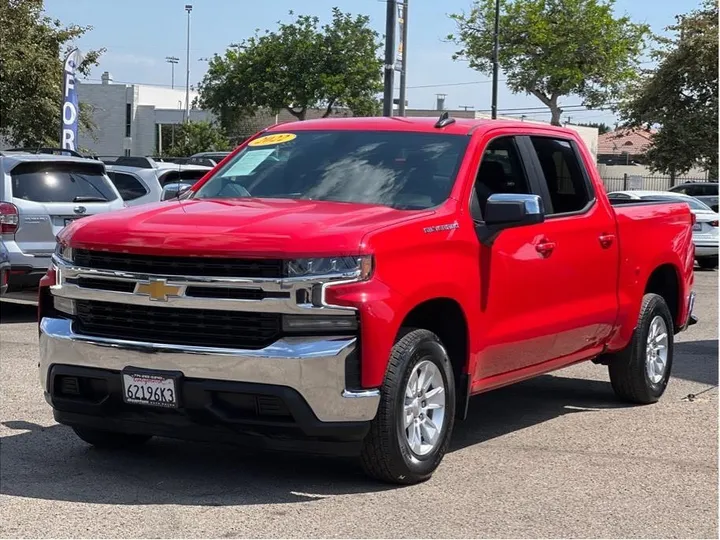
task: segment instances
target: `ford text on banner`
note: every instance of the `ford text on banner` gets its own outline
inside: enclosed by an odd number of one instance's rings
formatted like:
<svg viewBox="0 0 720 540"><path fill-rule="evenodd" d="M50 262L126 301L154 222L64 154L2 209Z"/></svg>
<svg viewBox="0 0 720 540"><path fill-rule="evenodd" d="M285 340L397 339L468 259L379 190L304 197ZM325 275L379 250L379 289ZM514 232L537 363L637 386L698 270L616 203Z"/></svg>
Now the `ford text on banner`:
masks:
<svg viewBox="0 0 720 540"><path fill-rule="evenodd" d="M403 49L404 45L403 40L403 29L404 21L405 5L404 1L398 3L397 6L398 14L397 12L398 33L398 37L399 35L397 54L395 64L395 71L403 71L402 58Z"/></svg>
<svg viewBox="0 0 720 540"><path fill-rule="evenodd" d="M61 148L76 151L78 135L79 109L76 81L76 70L81 61L81 55L78 49L74 49L67 54L64 65L63 103L61 113Z"/></svg>

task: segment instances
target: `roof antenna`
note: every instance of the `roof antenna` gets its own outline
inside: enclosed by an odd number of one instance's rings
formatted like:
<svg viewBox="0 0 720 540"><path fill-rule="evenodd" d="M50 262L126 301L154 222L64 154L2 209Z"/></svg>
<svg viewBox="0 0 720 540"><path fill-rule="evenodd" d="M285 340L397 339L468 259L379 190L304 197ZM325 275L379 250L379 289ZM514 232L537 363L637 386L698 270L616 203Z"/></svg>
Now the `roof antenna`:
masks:
<svg viewBox="0 0 720 540"><path fill-rule="evenodd" d="M453 123L455 123L455 119L450 117L448 111L443 111L441 114L439 119L434 126L436 128L442 128Z"/></svg>

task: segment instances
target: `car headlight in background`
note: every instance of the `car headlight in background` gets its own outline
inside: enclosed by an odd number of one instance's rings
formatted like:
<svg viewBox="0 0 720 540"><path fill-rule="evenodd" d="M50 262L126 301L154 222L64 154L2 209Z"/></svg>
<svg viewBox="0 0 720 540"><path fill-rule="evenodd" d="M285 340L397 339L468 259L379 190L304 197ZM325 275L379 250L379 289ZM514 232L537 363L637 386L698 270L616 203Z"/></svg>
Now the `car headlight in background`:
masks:
<svg viewBox="0 0 720 540"><path fill-rule="evenodd" d="M288 266L288 275L292 278L301 277L324 276L345 276L362 281L368 279L372 273L373 267L373 261L372 256L364 255L363 256L310 258L298 259L289 261Z"/></svg>
<svg viewBox="0 0 720 540"><path fill-rule="evenodd" d="M73 248L59 242L57 242L55 250L55 255L64 262L73 263Z"/></svg>

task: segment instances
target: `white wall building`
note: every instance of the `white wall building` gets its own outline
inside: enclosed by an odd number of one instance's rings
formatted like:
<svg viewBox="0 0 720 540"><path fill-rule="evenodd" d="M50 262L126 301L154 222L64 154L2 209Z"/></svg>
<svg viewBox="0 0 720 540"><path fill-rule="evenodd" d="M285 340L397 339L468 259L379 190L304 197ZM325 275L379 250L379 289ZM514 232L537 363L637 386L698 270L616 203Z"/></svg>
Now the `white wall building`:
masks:
<svg viewBox="0 0 720 540"><path fill-rule="evenodd" d="M164 124L182 124L185 110L185 89L133 84L114 84L110 73L104 72L100 83L78 83L78 93L79 103L91 106L96 130L92 135L79 133L79 147L86 149L100 156L114 156L129 155L138 156L153 155L158 152L158 141L160 126ZM199 94L195 91L190 91L190 104L189 119L195 121L212 119L212 115L208 112L192 108L193 101Z"/></svg>

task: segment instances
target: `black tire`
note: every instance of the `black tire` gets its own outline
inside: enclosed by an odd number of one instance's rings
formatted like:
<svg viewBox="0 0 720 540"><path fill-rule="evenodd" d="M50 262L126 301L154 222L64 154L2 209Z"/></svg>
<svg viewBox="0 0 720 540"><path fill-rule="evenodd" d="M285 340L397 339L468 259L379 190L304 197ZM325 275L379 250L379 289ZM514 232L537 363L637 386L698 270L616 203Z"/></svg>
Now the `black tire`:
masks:
<svg viewBox="0 0 720 540"><path fill-rule="evenodd" d="M153 437L149 435L131 434L100 430L93 428L78 426L73 426L72 428L78 437L87 443L97 448L106 449L117 449L135 447L144 444Z"/></svg>
<svg viewBox="0 0 720 540"><path fill-rule="evenodd" d="M621 400L638 404L649 404L657 402L666 389L672 369L674 340L674 326L672 317L665 301L661 296L654 294L646 294L643 298L636 330L628 346L622 351L610 356L609 363L609 372L611 384L615 393ZM655 383L650 380L646 368L646 346L651 323L656 316L663 317L667 330L667 360L665 370L661 380Z"/></svg>
<svg viewBox="0 0 720 540"><path fill-rule="evenodd" d="M439 338L431 331L420 329L403 329L391 352L389 363L381 393L381 400L377 414L363 443L361 462L366 473L375 479L396 484L415 484L429 479L439 465L449 446L455 415L455 387L451 362ZM445 411L443 423L435 449L420 457L411 450L406 437L404 424L405 388L414 368L421 362L428 360L437 366L442 377L445 390Z"/></svg>
<svg viewBox="0 0 720 540"><path fill-rule="evenodd" d="M718 257L704 257L697 259L698 266L702 269L709 270L714 269L718 267Z"/></svg>

